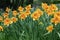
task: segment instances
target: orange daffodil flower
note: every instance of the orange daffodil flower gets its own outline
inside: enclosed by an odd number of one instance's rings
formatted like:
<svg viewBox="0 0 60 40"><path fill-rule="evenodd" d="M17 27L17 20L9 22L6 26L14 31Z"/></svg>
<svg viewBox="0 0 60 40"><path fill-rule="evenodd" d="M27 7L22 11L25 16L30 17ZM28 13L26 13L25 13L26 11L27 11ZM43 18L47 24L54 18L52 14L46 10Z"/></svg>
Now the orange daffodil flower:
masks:
<svg viewBox="0 0 60 40"><path fill-rule="evenodd" d="M51 4L50 6L51 10L54 10L52 11L57 10L58 10L57 6L55 4Z"/></svg>
<svg viewBox="0 0 60 40"><path fill-rule="evenodd" d="M31 16L33 19L34 20L38 20L39 18L43 13L40 9L38 9L33 13L32 12Z"/></svg>
<svg viewBox="0 0 60 40"><path fill-rule="evenodd" d="M36 12L39 13L41 15L43 15L43 11L42 11L38 8L37 7Z"/></svg>
<svg viewBox="0 0 60 40"><path fill-rule="evenodd" d="M6 18L10 15L9 14L5 12L6 13L3 13L4 18Z"/></svg>
<svg viewBox="0 0 60 40"><path fill-rule="evenodd" d="M53 23L56 25L59 23L59 19L56 17L54 18L52 18L51 21Z"/></svg>
<svg viewBox="0 0 60 40"><path fill-rule="evenodd" d="M50 26L46 27L46 29L48 32L52 32L54 28L53 27L51 24Z"/></svg>
<svg viewBox="0 0 60 40"><path fill-rule="evenodd" d="M46 10L46 11L48 15L48 16L54 14L54 11L53 11L49 9Z"/></svg>
<svg viewBox="0 0 60 40"><path fill-rule="evenodd" d="M8 12L10 11L10 7L9 9L7 6L5 11Z"/></svg>
<svg viewBox="0 0 60 40"><path fill-rule="evenodd" d="M12 22L17 23L15 22L19 20L15 17L12 17L11 20Z"/></svg>
<svg viewBox="0 0 60 40"><path fill-rule="evenodd" d="M23 13L18 16L21 20L26 20L24 19L28 16L27 15Z"/></svg>
<svg viewBox="0 0 60 40"><path fill-rule="evenodd" d="M36 13L34 13L30 16L34 19L32 20L38 20L38 19L40 16L40 14Z"/></svg>
<svg viewBox="0 0 60 40"><path fill-rule="evenodd" d="M13 16L19 15L18 14L18 13L15 9L13 12Z"/></svg>
<svg viewBox="0 0 60 40"><path fill-rule="evenodd" d="M31 13L30 11L25 11L25 15L29 16Z"/></svg>
<svg viewBox="0 0 60 40"><path fill-rule="evenodd" d="M45 3L42 3L42 7L45 11L46 10L50 7Z"/></svg>
<svg viewBox="0 0 60 40"><path fill-rule="evenodd" d="M54 17L56 17L60 18L60 11L54 13Z"/></svg>
<svg viewBox="0 0 60 40"><path fill-rule="evenodd" d="M11 18L5 18L3 22L4 22L4 25L9 26L10 23L11 25L12 21L9 19Z"/></svg>
<svg viewBox="0 0 60 40"><path fill-rule="evenodd" d="M18 9L19 12L21 12L25 9L23 7L19 6Z"/></svg>
<svg viewBox="0 0 60 40"><path fill-rule="evenodd" d="M30 11L31 9L31 5L29 5L25 7L26 11Z"/></svg>

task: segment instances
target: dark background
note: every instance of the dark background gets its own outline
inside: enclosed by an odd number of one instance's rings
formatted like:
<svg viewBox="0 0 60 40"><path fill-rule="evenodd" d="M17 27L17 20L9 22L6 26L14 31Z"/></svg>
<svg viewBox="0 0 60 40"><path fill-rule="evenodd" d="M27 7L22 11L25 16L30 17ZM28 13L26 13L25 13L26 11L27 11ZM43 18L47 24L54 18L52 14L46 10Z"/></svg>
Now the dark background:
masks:
<svg viewBox="0 0 60 40"><path fill-rule="evenodd" d="M0 0L0 9L5 9L7 7L14 9L16 9L20 6L24 7L29 4L33 5L32 6L37 4L38 5L39 5L43 2L47 2L45 3L49 4L53 3L56 4L60 3L60 1L58 0L59 1L55 0L50 1L52 0Z"/></svg>

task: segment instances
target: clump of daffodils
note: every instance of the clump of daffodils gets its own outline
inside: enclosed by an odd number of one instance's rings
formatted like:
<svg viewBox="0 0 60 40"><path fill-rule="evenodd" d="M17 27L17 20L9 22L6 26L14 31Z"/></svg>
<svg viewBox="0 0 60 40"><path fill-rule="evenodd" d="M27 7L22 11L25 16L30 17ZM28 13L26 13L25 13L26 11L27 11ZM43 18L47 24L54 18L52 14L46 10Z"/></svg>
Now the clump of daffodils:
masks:
<svg viewBox="0 0 60 40"><path fill-rule="evenodd" d="M47 5L46 3L42 3L42 7L44 10L48 15L48 16L54 14L54 12L58 10L57 6L55 4Z"/></svg>
<svg viewBox="0 0 60 40"><path fill-rule="evenodd" d="M54 16L51 20L51 22L55 24L56 26L59 22L60 24L60 11L56 12L55 12Z"/></svg>
<svg viewBox="0 0 60 40"><path fill-rule="evenodd" d="M4 26L9 26L9 25L12 25L12 23L16 23L17 21L24 20L29 16L31 19L33 19L33 21L37 21L40 22L39 18L44 15L44 12L46 12L47 15L48 15L47 17L51 15L53 15L53 18L50 19L51 20L50 22L56 24L57 25L58 23L60 23L60 11L59 12L57 6L54 4L49 5L45 3L42 3L42 7L44 11L42 11L41 9L38 8L34 12L31 12L32 9L31 7L31 5L28 5L24 8L21 6L18 7L18 11L17 10L13 10L12 13L10 13L10 8L7 7L6 9L6 12L3 13L2 16L0 16L0 22L2 22ZM46 29L48 32L52 32L54 28L53 27L51 24L50 26L46 27ZM3 27L2 26L0 26L0 30L3 31ZM42 24L42 23L39 23ZM13 14L11 15L11 14ZM10 17L10 16L12 16ZM10 14L9 13L10 13ZM43 23L44 24L44 23Z"/></svg>

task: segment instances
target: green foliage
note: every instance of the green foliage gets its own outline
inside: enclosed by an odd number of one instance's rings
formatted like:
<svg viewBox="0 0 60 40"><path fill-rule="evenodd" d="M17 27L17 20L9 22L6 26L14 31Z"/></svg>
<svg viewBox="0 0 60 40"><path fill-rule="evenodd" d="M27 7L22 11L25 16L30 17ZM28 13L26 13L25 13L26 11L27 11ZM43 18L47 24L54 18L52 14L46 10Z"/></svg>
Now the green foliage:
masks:
<svg viewBox="0 0 60 40"><path fill-rule="evenodd" d="M46 26L47 27L49 25L51 25L51 23L49 19L53 18L52 17L51 15L49 18L45 12L44 13L39 19L40 20L34 21L33 20L30 16L30 15L24 20L20 20L19 18L17 22L12 24L7 27L8 26L4 26L4 31L0 32L0 40L60 40L60 24L59 24L55 26L54 24L55 28L52 32L47 34ZM9 12L10 16L11 18L12 16L12 11ZM0 11L0 15L2 15L3 11ZM0 25L2 25L3 26L1 22ZM43 24L40 23L41 21L42 23ZM47 0L45 0L45 1L46 1ZM25 5L25 4L24 3L24 5ZM34 13L34 10L33 11ZM59 33L59 34L58 35L58 33Z"/></svg>
<svg viewBox="0 0 60 40"><path fill-rule="evenodd" d="M20 20L19 18L17 22L10 25L8 27L4 26L4 31L2 32L0 32L0 40L60 40L60 38L58 34L60 31L59 32L60 28L60 23L58 26L57 24L55 30L54 30L50 33L46 34L47 32L45 28L49 25L50 25L50 23L49 19L53 18L50 16L49 18L45 12L40 18L39 20L35 21L34 22L30 16L29 16L24 20ZM12 12L13 11L10 11L9 15L10 13L10 17ZM43 24L40 24L41 21ZM0 12L1 12L1 11L0 10ZM0 25L1 25L1 24L0 23Z"/></svg>
<svg viewBox="0 0 60 40"><path fill-rule="evenodd" d="M34 4L38 4L39 5L43 2L49 4L54 3L55 4L59 4L60 2L60 0L38 0L34 1Z"/></svg>

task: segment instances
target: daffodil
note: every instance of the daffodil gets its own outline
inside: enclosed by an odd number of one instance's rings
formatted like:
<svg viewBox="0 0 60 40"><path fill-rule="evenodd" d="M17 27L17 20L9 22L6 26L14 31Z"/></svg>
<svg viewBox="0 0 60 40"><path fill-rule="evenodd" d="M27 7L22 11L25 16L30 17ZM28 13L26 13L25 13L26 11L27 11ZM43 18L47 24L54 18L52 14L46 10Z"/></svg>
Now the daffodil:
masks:
<svg viewBox="0 0 60 40"><path fill-rule="evenodd" d="M48 15L49 17L49 15L53 15L54 13L55 12L49 9L46 10L46 11Z"/></svg>
<svg viewBox="0 0 60 40"><path fill-rule="evenodd" d="M25 19L27 16L23 13L19 15L19 17L21 20L25 20Z"/></svg>
<svg viewBox="0 0 60 40"><path fill-rule="evenodd" d="M30 11L31 9L31 5L29 5L25 7L26 11Z"/></svg>
<svg viewBox="0 0 60 40"><path fill-rule="evenodd" d="M29 11L25 11L25 13L27 16L31 14L31 12Z"/></svg>
<svg viewBox="0 0 60 40"><path fill-rule="evenodd" d="M12 22L10 18L5 18L7 19L4 19L3 23L4 21L4 25L9 26L9 24L13 23Z"/></svg>
<svg viewBox="0 0 60 40"><path fill-rule="evenodd" d="M45 11L46 10L50 7L45 3L42 3L42 7Z"/></svg>
<svg viewBox="0 0 60 40"><path fill-rule="evenodd" d="M5 11L8 12L10 11L10 7L9 9L7 6Z"/></svg>
<svg viewBox="0 0 60 40"><path fill-rule="evenodd" d="M5 12L6 13L3 13L4 18L8 17L9 15L9 14Z"/></svg>
<svg viewBox="0 0 60 40"><path fill-rule="evenodd" d="M11 20L12 22L17 23L15 22L19 20L15 17L12 17Z"/></svg>
<svg viewBox="0 0 60 40"><path fill-rule="evenodd" d="M43 11L42 11L38 8L37 7L36 12L39 13L41 15L43 15Z"/></svg>
<svg viewBox="0 0 60 40"><path fill-rule="evenodd" d="M32 15L31 13L31 17L34 19L32 20L38 20L40 16L40 14L38 13L34 13Z"/></svg>
<svg viewBox="0 0 60 40"><path fill-rule="evenodd" d="M19 15L18 14L18 13L15 9L13 12L13 16Z"/></svg>
<svg viewBox="0 0 60 40"><path fill-rule="evenodd" d="M51 10L58 10L57 6L55 4L51 4L50 6Z"/></svg>
<svg viewBox="0 0 60 40"><path fill-rule="evenodd" d="M34 13L33 11L33 15L32 13L31 16L33 19L34 20L38 20L39 18L43 13L40 9L37 9Z"/></svg>
<svg viewBox="0 0 60 40"><path fill-rule="evenodd" d="M54 13L54 17L56 17L60 18L60 11Z"/></svg>
<svg viewBox="0 0 60 40"><path fill-rule="evenodd" d="M18 11L20 11L20 12L24 10L24 8L20 6L18 7Z"/></svg>
<svg viewBox="0 0 60 40"><path fill-rule="evenodd" d="M46 27L46 29L48 32L52 32L54 28L53 27L51 24L50 26Z"/></svg>
<svg viewBox="0 0 60 40"><path fill-rule="evenodd" d="M54 18L52 18L51 21L53 23L56 25L58 24L60 20L56 17Z"/></svg>

